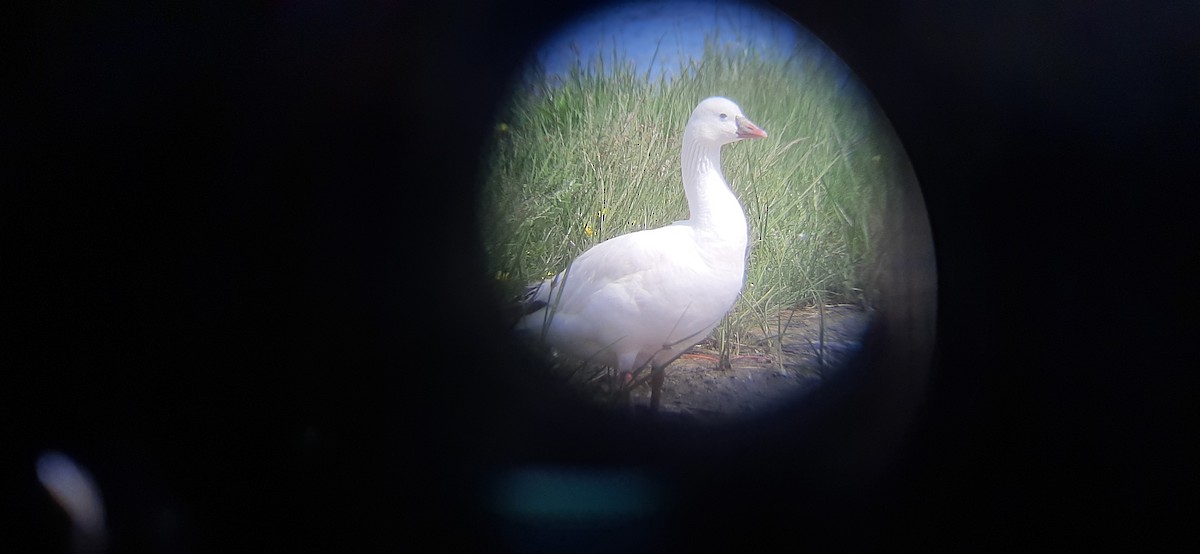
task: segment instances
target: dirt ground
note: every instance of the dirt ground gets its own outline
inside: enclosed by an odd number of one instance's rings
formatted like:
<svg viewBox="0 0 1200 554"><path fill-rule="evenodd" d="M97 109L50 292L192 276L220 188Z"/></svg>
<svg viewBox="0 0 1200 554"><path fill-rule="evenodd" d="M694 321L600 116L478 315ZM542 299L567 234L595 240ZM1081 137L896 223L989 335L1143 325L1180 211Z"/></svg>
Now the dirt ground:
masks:
<svg viewBox="0 0 1200 554"><path fill-rule="evenodd" d="M694 347L667 367L660 411L685 419L708 421L741 417L774 407L807 389L816 386L848 356L859 349L869 320L869 314L855 305L832 305L820 310L814 307L783 311L769 327L779 340L770 340L761 332L751 335L729 356L728 367L723 368L712 338ZM613 372L604 370L581 371L575 369L570 380L578 386L585 387L601 402L612 402ZM650 394L649 384L644 384L629 391L629 402L635 406L648 406Z"/></svg>

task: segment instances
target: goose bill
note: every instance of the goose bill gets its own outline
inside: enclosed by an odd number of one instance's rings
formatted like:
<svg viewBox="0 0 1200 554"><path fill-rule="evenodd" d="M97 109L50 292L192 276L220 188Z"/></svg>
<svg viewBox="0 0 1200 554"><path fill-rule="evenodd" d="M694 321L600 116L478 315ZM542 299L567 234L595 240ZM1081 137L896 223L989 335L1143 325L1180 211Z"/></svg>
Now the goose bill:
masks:
<svg viewBox="0 0 1200 554"><path fill-rule="evenodd" d="M767 138L768 134L748 119L741 117L737 117L737 136L742 139L763 138Z"/></svg>

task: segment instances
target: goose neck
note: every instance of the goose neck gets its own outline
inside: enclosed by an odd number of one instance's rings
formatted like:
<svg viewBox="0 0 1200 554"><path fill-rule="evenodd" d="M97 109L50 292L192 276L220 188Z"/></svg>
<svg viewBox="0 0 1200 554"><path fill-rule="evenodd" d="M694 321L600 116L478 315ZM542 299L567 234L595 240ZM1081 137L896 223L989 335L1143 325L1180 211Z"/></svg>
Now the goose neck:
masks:
<svg viewBox="0 0 1200 554"><path fill-rule="evenodd" d="M710 143L685 134L682 155L682 175L689 208L689 221L697 227L713 229L718 231L737 230L744 235L746 231L746 222L740 204L730 189L724 177L721 163L721 145Z"/></svg>

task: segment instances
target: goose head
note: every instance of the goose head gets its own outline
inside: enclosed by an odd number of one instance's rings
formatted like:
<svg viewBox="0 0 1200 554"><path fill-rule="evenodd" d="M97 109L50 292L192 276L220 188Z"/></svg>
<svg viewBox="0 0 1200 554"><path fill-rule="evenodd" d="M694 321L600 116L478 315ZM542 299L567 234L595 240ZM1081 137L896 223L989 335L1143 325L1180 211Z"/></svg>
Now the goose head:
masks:
<svg viewBox="0 0 1200 554"><path fill-rule="evenodd" d="M766 138L768 134L747 118L733 101L722 97L711 97L702 101L691 114L685 132L696 139L718 145L722 145L745 139Z"/></svg>

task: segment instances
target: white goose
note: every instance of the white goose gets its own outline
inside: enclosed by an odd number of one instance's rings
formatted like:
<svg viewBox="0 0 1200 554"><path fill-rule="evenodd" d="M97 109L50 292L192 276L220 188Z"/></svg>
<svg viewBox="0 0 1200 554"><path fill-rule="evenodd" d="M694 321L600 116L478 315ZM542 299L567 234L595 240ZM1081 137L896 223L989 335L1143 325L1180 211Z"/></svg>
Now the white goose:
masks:
<svg viewBox="0 0 1200 554"><path fill-rule="evenodd" d="M682 141L682 178L691 217L660 228L621 235L597 244L576 258L561 274L531 287L527 295L528 312L516 327L541 334L545 342L560 352L614 368L626 375L649 364L651 369L651 411L658 408L665 367L688 348L707 337L733 305L743 287L747 252L748 228L742 207L724 179L721 163L721 146L741 140L766 137L767 133L751 122L734 102L718 96L703 100L690 115Z"/></svg>

